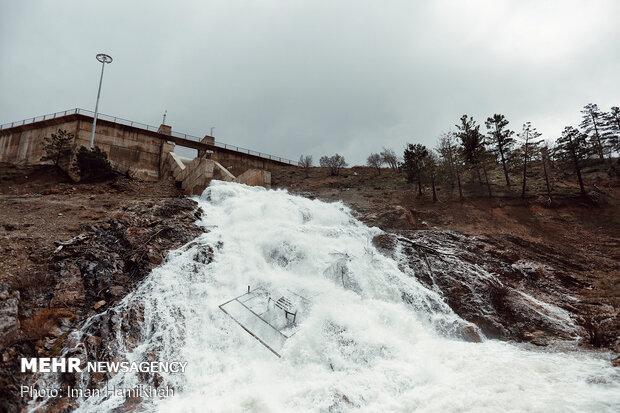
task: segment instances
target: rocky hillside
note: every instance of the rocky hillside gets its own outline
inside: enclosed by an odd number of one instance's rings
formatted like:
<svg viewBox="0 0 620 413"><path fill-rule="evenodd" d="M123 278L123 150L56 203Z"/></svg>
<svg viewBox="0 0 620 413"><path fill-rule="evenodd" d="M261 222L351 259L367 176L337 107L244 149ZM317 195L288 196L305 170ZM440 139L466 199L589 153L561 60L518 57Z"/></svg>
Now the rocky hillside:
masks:
<svg viewBox="0 0 620 413"><path fill-rule="evenodd" d="M131 292L137 283L165 258L167 251L177 248L197 236L200 230L194 223L199 213L194 202L184 197L171 182L151 183L119 178L112 182L97 184L73 184L49 168L10 170L10 177L5 173L0 184L0 231L2 254L0 262L0 346L2 357L0 364L0 411L19 411L26 400L19 397L19 386L32 378L20 372L19 359L23 356L53 357L59 355L67 335L91 315L102 311Z"/></svg>
<svg viewBox="0 0 620 413"><path fill-rule="evenodd" d="M478 325L489 337L540 342L563 335L548 329L535 315L523 311L523 304L529 300L515 291L524 291L544 302L549 302L575 316L578 321L577 335L581 336L583 345L608 348L620 354L620 179L610 177L604 169L594 168L585 171L584 178L590 195L586 198L581 197L572 176L557 176L553 183L552 200L548 198L544 181L537 175L531 176L527 198L520 197L520 188L507 189L498 184L493 187L493 197L488 197L486 190L464 179L465 200L459 200L457 190L438 186L438 202L432 202L430 187L420 197L414 184L408 184L402 174L383 168L380 173L368 167L355 167L342 170L339 176L331 176L327 168L311 168L307 171L295 168L282 168L272 173L272 185L312 197L335 201L342 201L351 206L365 223L379 227L394 234L378 242L390 254L399 244L406 249L421 280L440 290L455 312ZM515 289L498 289L496 283L458 275L444 264L448 257L437 252L447 247L457 252L461 259L498 276L502 283ZM415 243L423 230L425 244Z"/></svg>
<svg viewBox="0 0 620 413"><path fill-rule="evenodd" d="M308 196L348 203L363 222L383 228L388 234L374 238L375 245L387 255L401 254L407 257L404 271L410 271L430 288L439 291L455 313L478 326L476 330L462 328L457 334L466 340L479 341L481 332L488 337L530 342L541 347L558 340L581 336L581 345L610 349L620 354L620 182L601 175L588 175L592 195L586 200L572 194L569 181L551 201L535 190L525 200L514 194L497 191L498 196L489 198L470 187L465 200L460 202L447 188L440 188L439 202L432 202L428 192L420 198L398 173L383 170L380 175L367 168L346 169L335 178L322 168L313 168L308 172L294 168L282 168L271 173L273 186ZM123 178L100 184L74 184L50 168L19 169L4 167L0 169L0 319L0 411L19 411L25 403L18 393L19 386L32 378L18 372L20 356L56 356L62 351L67 336L89 317L130 294L138 282L165 258L168 251L189 242L201 231L194 223L200 211L170 182L151 183ZM86 345L97 355L106 336L106 320ZM50 407L56 412L71 407L72 400L62 399ZM141 314L127 314L127 320L107 320L111 323L129 323ZM210 257L196 257L206 263Z"/></svg>

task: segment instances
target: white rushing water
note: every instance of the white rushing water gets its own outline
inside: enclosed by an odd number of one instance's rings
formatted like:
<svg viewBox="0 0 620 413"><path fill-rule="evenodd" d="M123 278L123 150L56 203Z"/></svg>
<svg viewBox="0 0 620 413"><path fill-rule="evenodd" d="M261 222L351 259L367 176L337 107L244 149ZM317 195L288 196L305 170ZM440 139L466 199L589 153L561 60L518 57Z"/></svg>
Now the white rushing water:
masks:
<svg viewBox="0 0 620 413"><path fill-rule="evenodd" d="M370 240L382 231L362 225L342 203L328 203L255 187L213 182L199 200L208 232L186 246L170 254L165 264L153 271L134 294L124 299L117 308L141 307L144 313L140 342L129 346L119 329L116 352L130 361L152 360L188 362L186 374L164 374L161 386L175 386L175 397L144 401L142 407L148 411L175 412L336 412L340 411L387 412L487 412L510 411L580 412L620 411L620 380L605 354L543 350L492 340L472 344L450 337L450 325L466 324L446 306L438 295L399 270L398 262L379 254ZM312 301L299 311L296 334L284 342L278 358L219 309L219 305L247 291L247 285L277 294L302 294ZM80 411L105 412L122 405L124 398L81 400ZM141 382L134 373L114 375L108 385L127 388ZM213 263L197 262L210 245L214 250ZM403 292L414 298L414 305L402 301Z"/></svg>

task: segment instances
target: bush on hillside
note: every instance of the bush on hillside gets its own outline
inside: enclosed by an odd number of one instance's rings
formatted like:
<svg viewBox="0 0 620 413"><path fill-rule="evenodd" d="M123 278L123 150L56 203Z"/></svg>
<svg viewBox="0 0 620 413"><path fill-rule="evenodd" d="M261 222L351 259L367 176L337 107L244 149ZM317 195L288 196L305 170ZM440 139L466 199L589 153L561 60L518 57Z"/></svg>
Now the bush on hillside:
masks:
<svg viewBox="0 0 620 413"><path fill-rule="evenodd" d="M81 146L77 154L72 168L80 177L80 181L87 182L92 182L103 181L111 178L114 176L114 172L108 159L106 153L96 146L92 149Z"/></svg>
<svg viewBox="0 0 620 413"><path fill-rule="evenodd" d="M324 156L320 158L320 166L325 168L329 168L331 176L335 176L339 175L341 169L348 166L343 156L339 155L340 154L336 154L330 157L328 156Z"/></svg>

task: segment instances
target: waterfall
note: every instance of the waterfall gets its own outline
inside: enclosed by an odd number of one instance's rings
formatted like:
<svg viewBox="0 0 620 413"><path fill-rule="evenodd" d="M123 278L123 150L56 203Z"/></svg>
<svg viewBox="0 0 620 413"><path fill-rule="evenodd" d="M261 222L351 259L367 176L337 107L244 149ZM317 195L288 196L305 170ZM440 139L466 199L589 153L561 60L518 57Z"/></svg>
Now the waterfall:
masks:
<svg viewBox="0 0 620 413"><path fill-rule="evenodd" d="M383 231L361 224L344 204L312 200L281 191L214 181L197 200L204 213L200 223L207 232L169 255L166 261L143 281L137 290L105 313L112 322L107 352L125 361L187 361L186 373L160 373L156 377L134 373L115 374L107 385L128 388L145 382L175 389L174 397L146 398L137 401L145 411L176 412L252 412L361 411L368 412L465 411L616 411L620 406L620 379L607 354L554 348L542 349L484 338L478 343L459 340L458 330L472 326L453 312L445 303L440 292L423 285L399 260L399 252L390 258L376 249L371 240ZM247 292L249 286L251 291L268 291L272 298L300 296L308 304L299 306L293 334L283 342L278 358L218 306ZM128 405L124 397L92 397L79 399L79 412L105 412ZM101 313L87 321L82 330L71 338L76 348L88 339L90 329L102 317ZM91 378L84 373L80 384L85 387ZM82 357L90 359L98 356L82 352Z"/></svg>

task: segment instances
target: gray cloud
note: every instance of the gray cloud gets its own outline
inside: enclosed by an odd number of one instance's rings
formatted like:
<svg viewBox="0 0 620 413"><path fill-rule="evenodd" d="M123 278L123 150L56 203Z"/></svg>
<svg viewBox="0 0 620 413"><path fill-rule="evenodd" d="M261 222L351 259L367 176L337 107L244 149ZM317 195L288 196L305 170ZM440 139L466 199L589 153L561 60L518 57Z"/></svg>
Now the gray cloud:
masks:
<svg viewBox="0 0 620 413"><path fill-rule="evenodd" d="M557 137L565 125L578 123L580 106L593 101L605 110L620 103L617 75L620 71L620 26L616 25L620 9L618 1L344 1L229 1L201 2L35 1L0 4L0 44L3 56L0 65L0 124L76 106L93 110L99 71L94 55L104 51L116 59L106 69L100 112L156 125L160 123L163 110L168 109L168 120L175 130L201 136L214 127L217 140L295 159L302 153L318 156L339 152L352 163L363 163L367 155L386 146L400 150L406 142L419 142L432 146L440 133L452 127L463 113L473 115L479 123L494 113L504 113L517 131L522 123L530 120L549 140Z"/></svg>

